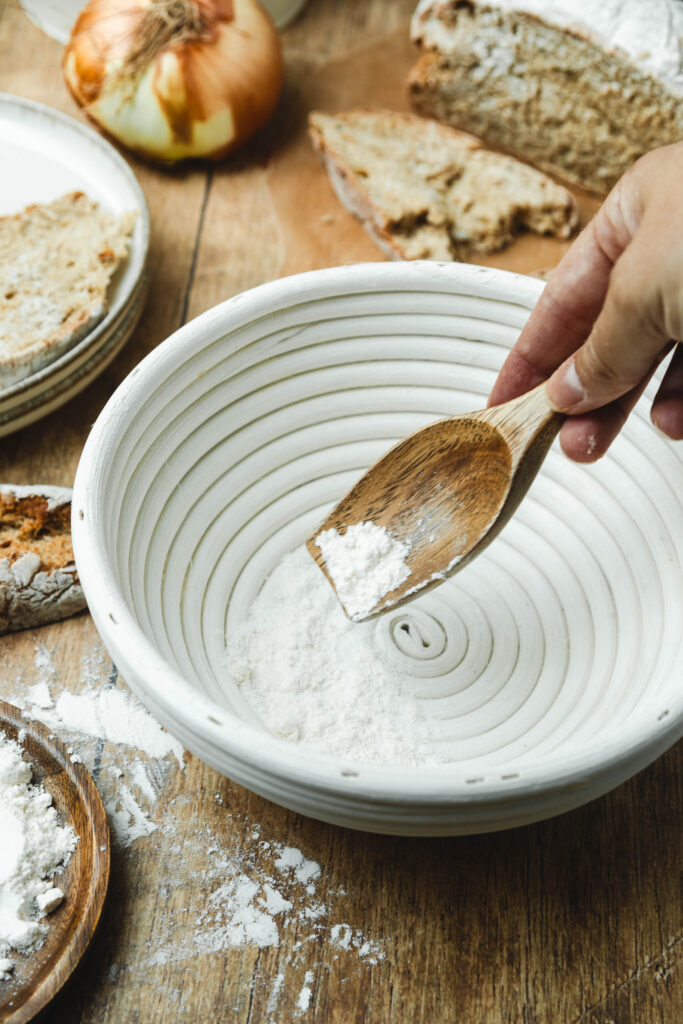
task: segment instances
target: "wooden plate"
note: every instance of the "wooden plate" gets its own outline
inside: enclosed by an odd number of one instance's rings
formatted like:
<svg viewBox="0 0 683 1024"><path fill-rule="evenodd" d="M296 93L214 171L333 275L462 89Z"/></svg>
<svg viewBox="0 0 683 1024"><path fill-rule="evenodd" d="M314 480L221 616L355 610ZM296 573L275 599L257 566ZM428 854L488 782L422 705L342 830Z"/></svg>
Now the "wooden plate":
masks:
<svg viewBox="0 0 683 1024"><path fill-rule="evenodd" d="M63 822L72 826L80 840L66 868L56 874L54 882L66 893L63 904L49 916L49 930L43 946L31 954L9 954L15 963L13 979L0 983L0 1024L23 1024L35 1018L60 991L87 949L99 921L107 890L110 868L110 843L105 811L91 776L82 764L72 763L64 745L54 737L44 725L24 718L18 708L0 700L0 727L9 738L16 740L20 730L26 731L21 746L32 767L34 784L44 784Z"/></svg>

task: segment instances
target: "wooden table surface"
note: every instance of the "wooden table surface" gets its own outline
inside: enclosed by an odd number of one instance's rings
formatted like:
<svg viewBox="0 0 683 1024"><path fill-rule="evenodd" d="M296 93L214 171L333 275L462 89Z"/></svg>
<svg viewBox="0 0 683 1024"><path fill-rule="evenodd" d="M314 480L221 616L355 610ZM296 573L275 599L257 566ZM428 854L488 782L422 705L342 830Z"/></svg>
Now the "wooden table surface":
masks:
<svg viewBox="0 0 683 1024"><path fill-rule="evenodd" d="M45 1018L51 1024L150 1024L156 1022L383 1024L586 1022L592 1024L675 1024L683 1019L681 847L681 744L606 798L557 819L496 835L422 841L359 834L307 820L256 797L187 754L183 769L173 756L153 760L109 742L83 740L80 749L108 805L114 811L121 781L134 793L148 832L127 846L114 841L112 883L102 926L75 981ZM79 397L44 420L0 442L0 481L71 485L88 430L113 389L145 354L180 325L227 296L292 270L381 256L342 210L328 215L317 231L303 226L308 168L302 149L285 143L313 83L331 102L342 79L349 97L349 67L366 68L367 102L386 101L381 71L403 49L412 0L312 0L305 15L284 34L288 84L285 99L271 131L245 153L220 167L162 170L131 159L147 197L152 220L151 287L145 313L133 337L109 369ZM126 690L85 613L64 623L1 638L0 697L17 700L37 681L49 682L52 694L95 686ZM80 116L60 79L60 47L33 26L13 0L0 0L0 88ZM292 906L272 915L278 929L269 946L229 938L218 892L225 878L278 886ZM275 863L289 845L321 867L308 889ZM547 259L554 262L561 251L549 243ZM148 784L139 787L143 762Z"/></svg>

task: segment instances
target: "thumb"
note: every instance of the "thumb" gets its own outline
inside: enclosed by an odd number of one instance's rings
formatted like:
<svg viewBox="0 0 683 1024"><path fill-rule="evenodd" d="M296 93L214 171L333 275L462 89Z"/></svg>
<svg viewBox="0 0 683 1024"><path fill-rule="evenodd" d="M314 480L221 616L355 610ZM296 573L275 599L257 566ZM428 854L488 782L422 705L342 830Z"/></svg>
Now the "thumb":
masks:
<svg viewBox="0 0 683 1024"><path fill-rule="evenodd" d="M659 287L661 279L657 272L657 253L650 257L648 239L637 233L630 245L617 261L611 273L604 304L585 343L556 370L546 385L547 401L558 411L575 414L599 408L628 393L643 381L662 358L669 346L669 336L662 321L661 311L662 307Z"/></svg>

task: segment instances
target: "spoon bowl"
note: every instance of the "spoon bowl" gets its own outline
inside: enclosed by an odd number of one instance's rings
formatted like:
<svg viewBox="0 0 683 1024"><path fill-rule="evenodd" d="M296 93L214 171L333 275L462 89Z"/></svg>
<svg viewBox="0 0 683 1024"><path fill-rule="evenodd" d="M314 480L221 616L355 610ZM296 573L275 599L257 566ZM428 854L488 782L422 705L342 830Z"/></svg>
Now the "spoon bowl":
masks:
<svg viewBox="0 0 683 1024"><path fill-rule="evenodd" d="M460 570L492 541L509 520L528 489L554 439L564 418L549 407L542 384L531 392L502 405L432 423L399 442L366 472L307 541L307 548L334 588L335 583L316 540L321 532L332 528L343 535L351 524L372 522L409 548L404 560L410 573L399 586L385 594L366 615L353 615L354 621L363 621L417 596Z"/></svg>

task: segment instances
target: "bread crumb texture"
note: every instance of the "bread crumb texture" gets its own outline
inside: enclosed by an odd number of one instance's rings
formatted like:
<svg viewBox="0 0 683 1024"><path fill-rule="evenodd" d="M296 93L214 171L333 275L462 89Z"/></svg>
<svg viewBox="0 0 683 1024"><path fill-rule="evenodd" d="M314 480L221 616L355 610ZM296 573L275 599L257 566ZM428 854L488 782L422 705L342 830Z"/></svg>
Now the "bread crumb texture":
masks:
<svg viewBox="0 0 683 1024"><path fill-rule="evenodd" d="M415 110L480 137L488 144L597 194L605 194L636 159L652 149L678 141L683 135L682 71L683 7L681 0L619 0L559 5L541 0L504 0L422 0L413 17L412 38L424 51L408 78L409 98Z"/></svg>
<svg viewBox="0 0 683 1024"><path fill-rule="evenodd" d="M64 497L65 491L37 487L34 493L25 493L30 489L22 488L18 493L6 486L0 488L0 634L61 619L84 609L85 600L74 562L70 528L71 499Z"/></svg>
<svg viewBox="0 0 683 1024"><path fill-rule="evenodd" d="M135 213L127 213L118 218L108 213L82 192L73 192L49 203L30 206L16 215L0 218L0 386L7 386L36 371L83 338L107 314L107 290L115 270L126 256L135 219Z"/></svg>
<svg viewBox="0 0 683 1024"><path fill-rule="evenodd" d="M314 111L308 122L314 145L322 154L338 198L361 220L371 236L391 257L407 259L459 260L503 248L522 230L568 238L578 222L574 197L547 176L510 157L488 151L474 138L427 118L385 110L355 110L333 115Z"/></svg>

